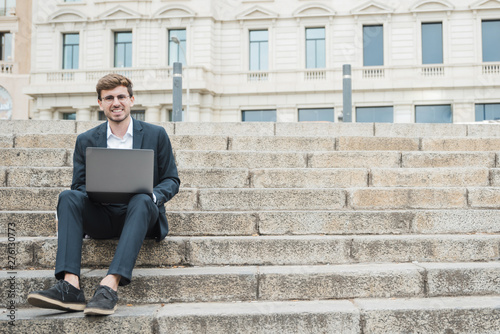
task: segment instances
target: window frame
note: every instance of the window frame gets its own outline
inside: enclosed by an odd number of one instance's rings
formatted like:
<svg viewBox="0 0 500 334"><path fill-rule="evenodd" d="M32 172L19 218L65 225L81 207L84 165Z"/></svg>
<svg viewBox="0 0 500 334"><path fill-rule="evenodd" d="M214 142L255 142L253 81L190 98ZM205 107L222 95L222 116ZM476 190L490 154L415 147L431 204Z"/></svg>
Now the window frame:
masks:
<svg viewBox="0 0 500 334"><path fill-rule="evenodd" d="M321 27L317 26L319 27L305 27L304 33L305 35L305 49L305 68L308 69L317 69L326 68L326 47L327 49L326 40L326 27ZM308 52L309 54L308 43L310 41L314 41L314 66L310 67L309 68L308 61ZM314 29L322 29L324 35L322 39L316 38L314 38L308 39L307 34L308 30L312 30ZM323 46L323 62L322 66L318 64L318 46L317 41L323 41L324 45Z"/></svg>
<svg viewBox="0 0 500 334"><path fill-rule="evenodd" d="M62 33L62 61L61 66L63 70L67 70L78 69L80 64L80 54L79 56L80 48L80 33L76 32L64 32L66 33ZM76 45L77 51L76 49L77 61L77 67L65 68L65 62L66 58L65 56L66 46L71 46L72 54L73 55L72 60L73 62L75 52L74 48ZM67 35L78 35L78 44L66 44L65 39Z"/></svg>
<svg viewBox="0 0 500 334"><path fill-rule="evenodd" d="M270 53L270 47L269 38L270 34L269 29L254 29L249 29L248 32L248 71L269 71L270 59L269 55ZM252 43L258 43L258 69L252 69ZM264 30L267 34L267 41L252 41L252 32L263 32ZM265 43L267 49L266 56L266 68L262 68L261 64L263 52L261 50L261 43Z"/></svg>
<svg viewBox="0 0 500 334"><path fill-rule="evenodd" d="M415 105L414 107L414 111L415 123L422 124L452 124L453 122L453 105L451 104L442 103L440 104L423 104ZM417 108L432 107L442 107L444 106L449 106L450 112L450 121L448 122L425 122L419 121L417 112L418 112Z"/></svg>
<svg viewBox="0 0 500 334"><path fill-rule="evenodd" d="M420 43L421 61L422 65L435 65L444 64L444 25L442 21L428 21L424 22L420 22ZM441 58L440 62L425 62L424 59L424 26L427 25L432 25L434 24L440 24L441 30Z"/></svg>
<svg viewBox="0 0 500 334"><path fill-rule="evenodd" d="M356 123L394 123L394 106L390 105L382 105L380 106L356 106L354 110L354 111L356 118ZM378 109L378 108L382 109L383 108L391 108L392 112L392 117L391 121L378 122L376 121L359 121L358 113L358 109Z"/></svg>
<svg viewBox="0 0 500 334"><path fill-rule="evenodd" d="M365 67L378 67L385 66L386 63L385 58L386 53L385 46L386 41L385 34L385 25L382 23L363 23L361 26L362 31L361 36L362 34L362 66ZM367 56L366 58L365 47L365 28L369 28L367 27L381 27L382 31L381 32L382 43L381 48L382 55L381 53L382 64L367 64L366 62Z"/></svg>
<svg viewBox="0 0 500 334"><path fill-rule="evenodd" d="M125 30L123 31L113 31L113 67L118 68L128 68L133 67L133 52L134 54L133 45L133 31L131 30ZM124 66L119 67L118 65L117 67L117 48L118 44L123 45L130 44L130 66L126 66L126 54L127 56L126 50L126 46L124 49L124 58L125 56L124 62ZM124 34L126 33L130 34L131 40L130 42L117 42L118 33L119 34Z"/></svg>
<svg viewBox="0 0 500 334"><path fill-rule="evenodd" d="M241 122L276 122L277 120L277 110L275 109L268 109L262 108L264 109L245 109L241 110ZM273 114L272 120L245 120L245 113L257 113L257 112L261 113L261 117L264 112L274 112L274 116Z"/></svg>
<svg viewBox="0 0 500 334"><path fill-rule="evenodd" d="M168 48L168 57L167 62L168 66L173 66L173 62L179 62L179 58L183 66L187 66L187 52L188 54L187 45L187 28L172 28L167 30ZM184 54L179 45L171 40L171 32L176 31L184 31L184 40L175 35L179 40L180 43L184 50ZM176 49L176 61L171 61L171 56L172 56L171 52L173 48L174 45Z"/></svg>

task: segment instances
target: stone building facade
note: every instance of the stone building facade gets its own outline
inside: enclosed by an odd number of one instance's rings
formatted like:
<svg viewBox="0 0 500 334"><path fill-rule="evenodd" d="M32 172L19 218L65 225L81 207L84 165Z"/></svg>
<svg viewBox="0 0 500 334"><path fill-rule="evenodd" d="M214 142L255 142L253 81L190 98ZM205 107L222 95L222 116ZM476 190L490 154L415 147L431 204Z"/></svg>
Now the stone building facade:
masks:
<svg viewBox="0 0 500 334"><path fill-rule="evenodd" d="M36 119L62 119L95 120L102 118L97 107L95 84L102 75L112 72L122 73L134 80L136 96L135 116L150 121L169 121L172 107L172 62L183 61L184 116L187 121L270 121L285 122L308 121L337 121L342 112L342 66L350 63L352 70L352 117L354 122L393 122L398 123L431 122L458 123L500 118L500 0L403 0L399 1L281 0L73 0L40 0L33 3L33 30L30 85L23 90L34 101L30 117Z"/></svg>

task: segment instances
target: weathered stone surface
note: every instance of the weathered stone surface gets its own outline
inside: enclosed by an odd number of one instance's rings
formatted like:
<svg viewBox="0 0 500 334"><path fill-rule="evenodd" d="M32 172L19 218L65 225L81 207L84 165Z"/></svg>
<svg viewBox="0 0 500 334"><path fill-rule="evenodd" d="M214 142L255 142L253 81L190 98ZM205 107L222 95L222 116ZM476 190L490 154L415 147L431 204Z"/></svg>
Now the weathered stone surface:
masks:
<svg viewBox="0 0 500 334"><path fill-rule="evenodd" d="M7 185L7 168L3 167L0 167L0 187L6 187Z"/></svg>
<svg viewBox="0 0 500 334"><path fill-rule="evenodd" d="M190 211L198 209L198 193L196 189L186 188L181 188L177 194L169 201L165 205L166 211Z"/></svg>
<svg viewBox="0 0 500 334"><path fill-rule="evenodd" d="M500 138L447 138L445 139L441 138L422 138L422 150L425 151L498 151L500 146Z"/></svg>
<svg viewBox="0 0 500 334"><path fill-rule="evenodd" d="M256 300L257 296L257 267L217 267L191 268L175 267L173 268L151 269L135 268L133 272L132 283L124 287L119 287L119 305L130 304L196 302L210 302ZM32 291L50 288L56 282L53 270L17 270L16 275L16 305L21 307L27 305L26 297ZM107 269L101 269L95 270L83 269L81 277L83 291L87 301L93 296L96 287L107 273ZM3 292L9 277L7 271L0 271L0 281ZM3 308L5 300L0 304Z"/></svg>
<svg viewBox="0 0 500 334"><path fill-rule="evenodd" d="M336 263L349 263L349 237L317 236L304 237L300 236L281 236L279 237L212 237L208 238L194 237L188 241L188 262L193 265L306 265Z"/></svg>
<svg viewBox="0 0 500 334"><path fill-rule="evenodd" d="M397 152L366 152L362 151L356 152L349 152L313 152L310 156L308 162L308 167L313 168L369 168L376 167L395 168L400 167L400 162L401 154Z"/></svg>
<svg viewBox="0 0 500 334"><path fill-rule="evenodd" d="M360 334L359 314L355 307L348 301L303 301L301 302L269 302L247 303L191 304L171 304L161 308L158 314L158 323L161 332L218 334L223 333L288 333L292 334L321 333Z"/></svg>
<svg viewBox="0 0 500 334"><path fill-rule="evenodd" d="M136 267L144 267L146 266L159 267L184 264L185 260L185 240L177 237L170 237L161 242L157 242L154 240L146 240L143 244L136 262ZM85 239L82 248L82 267L108 267L112 260L118 243L118 239L110 240L101 240ZM30 238L25 241L33 245L33 266L40 268L49 268L54 267L55 263L57 248L57 238ZM32 264L24 264L19 261L19 268L24 268Z"/></svg>
<svg viewBox="0 0 500 334"><path fill-rule="evenodd" d="M132 283L124 288L120 288L119 304L165 303L192 302L213 302L234 301L255 300L257 295L257 269L253 267L217 267L207 268L177 268L155 269L134 269ZM86 295L90 299L93 293L92 289L99 284L100 280L106 275L107 270L94 270L85 275L87 286L91 289L86 289Z"/></svg>
<svg viewBox="0 0 500 334"><path fill-rule="evenodd" d="M76 133L79 134L89 130L105 122L106 121L77 121L76 124Z"/></svg>
<svg viewBox="0 0 500 334"><path fill-rule="evenodd" d="M215 150L220 151L227 150L228 144L228 139L226 136L190 135L169 135L173 150Z"/></svg>
<svg viewBox="0 0 500 334"><path fill-rule="evenodd" d="M7 135L1 134L0 137L0 148L13 148L14 146L14 136L12 135Z"/></svg>
<svg viewBox="0 0 500 334"><path fill-rule="evenodd" d="M177 122L175 125L175 135L212 135L235 136L270 136L274 135L274 123L268 122L256 122L248 123L240 122L234 123L222 122L224 123L210 122L197 123L191 122Z"/></svg>
<svg viewBox="0 0 500 334"><path fill-rule="evenodd" d="M176 153L176 161L179 168L193 167L196 168L306 168L306 164L307 154L303 153L281 152L253 152L219 151L178 151Z"/></svg>
<svg viewBox="0 0 500 334"><path fill-rule="evenodd" d="M155 312L162 306L158 305L146 305L144 306L119 306L114 315L103 317L93 317L90 319L81 312L63 312L56 310L30 308L17 310L16 317L15 326L8 325L7 318L3 319L0 323L2 333L66 333L86 333L91 334L114 333L123 332L152 334L156 332L154 324Z"/></svg>
<svg viewBox="0 0 500 334"><path fill-rule="evenodd" d="M339 209L345 207L345 191L341 189L245 189L200 189L199 201L201 209L209 211L224 211L271 210L302 210L306 208L312 210L324 210Z"/></svg>
<svg viewBox="0 0 500 334"><path fill-rule="evenodd" d="M500 169L498 168L494 168L490 169L490 176L491 186L496 187L500 187Z"/></svg>
<svg viewBox="0 0 500 334"><path fill-rule="evenodd" d="M0 188L0 210L5 211L27 210L30 211L36 210L49 211L55 211L56 209L59 193L64 189L60 188Z"/></svg>
<svg viewBox="0 0 500 334"><path fill-rule="evenodd" d="M349 198L350 206L354 209L413 209L426 208L430 209L465 208L467 205L465 188L361 188L350 191Z"/></svg>
<svg viewBox="0 0 500 334"><path fill-rule="evenodd" d="M18 148L4 149L0 149L0 162L2 166L18 166L22 167L26 166L33 167L61 167L68 166L66 150L64 149L16 149Z"/></svg>
<svg viewBox="0 0 500 334"><path fill-rule="evenodd" d="M491 152L403 152L402 157L402 163L401 167L406 168L414 168L431 167L435 168L442 167L483 167L490 168L495 167L495 159L496 161L495 153Z"/></svg>
<svg viewBox="0 0 500 334"><path fill-rule="evenodd" d="M468 197L469 205L473 208L500 208L500 189L493 187L486 188L468 188Z"/></svg>
<svg viewBox="0 0 500 334"><path fill-rule="evenodd" d="M290 137L272 136L261 137L253 136L233 136L230 141L230 150L257 151L291 151L298 152L303 151L307 152L316 151L335 151L335 139L327 137L295 137L289 136ZM297 136L301 135L300 133L296 133Z"/></svg>
<svg viewBox="0 0 500 334"><path fill-rule="evenodd" d="M500 263L496 262L490 262L486 263L424 263L420 265L427 271L428 288L427 292L430 297L448 296L487 295L500 295L500 289L499 279L500 275Z"/></svg>
<svg viewBox="0 0 500 334"><path fill-rule="evenodd" d="M178 170L182 185L183 187L210 188L238 188L249 187L249 173L247 169L241 168L183 168Z"/></svg>
<svg viewBox="0 0 500 334"><path fill-rule="evenodd" d="M0 134L21 134L32 133L36 134L45 133L75 133L75 121L59 120L35 120L37 121L29 120L13 120L9 121L5 120L5 121L0 122Z"/></svg>
<svg viewBox="0 0 500 334"><path fill-rule="evenodd" d="M6 233L10 222L10 227L15 229L16 237L33 236L54 236L56 232L56 228L55 211L46 212L48 211L30 211L26 212L0 211L0 229L1 233Z"/></svg>
<svg viewBox="0 0 500 334"><path fill-rule="evenodd" d="M357 299L353 302L360 307L364 333L378 334L395 333L413 333L417 332L423 334L447 333L462 334L474 334L497 333L500 326L500 296L490 297L431 298L415 299Z"/></svg>
<svg viewBox="0 0 500 334"><path fill-rule="evenodd" d="M483 137L481 138L490 137L499 137L500 135L500 124L495 123L493 124L468 124L467 127L467 136L472 137Z"/></svg>
<svg viewBox="0 0 500 334"><path fill-rule="evenodd" d="M37 167L33 168L27 167L10 167L8 173L8 178L7 187L65 187L69 188L71 186L72 178L72 173L73 171L71 167Z"/></svg>
<svg viewBox="0 0 500 334"><path fill-rule="evenodd" d="M253 187L258 188L326 188L365 187L368 183L368 173L367 169L334 169L326 168L322 169L316 168L294 168L292 169L259 169L251 170L251 182Z"/></svg>
<svg viewBox="0 0 500 334"><path fill-rule="evenodd" d="M500 236L474 235L435 235L429 236L411 235L409 236L360 236L353 239L351 251L351 255L354 261L359 262L410 262L414 261L425 262L435 262L439 261L450 262L458 262L488 260L496 259L499 255L498 246L500 240Z"/></svg>
<svg viewBox="0 0 500 334"><path fill-rule="evenodd" d="M318 211L314 212L310 211L283 211L275 212L258 212L259 224L259 233L266 235L280 235L295 234L299 235L316 234L401 234L408 233L415 213L408 211L393 211L389 212L379 211Z"/></svg>
<svg viewBox="0 0 500 334"><path fill-rule="evenodd" d="M318 266L306 266L264 267L260 268L259 290L261 299L268 300L290 300L297 299L301 300L328 299L370 298L379 297L411 297L424 296L424 282L423 269L409 264L357 264L355 265Z"/></svg>
<svg viewBox="0 0 500 334"><path fill-rule="evenodd" d="M342 151L419 151L419 138L407 138L375 137L340 137L338 140L338 145L337 150Z"/></svg>
<svg viewBox="0 0 500 334"><path fill-rule="evenodd" d="M59 148L74 149L77 136L76 134L16 134L15 139L15 143L14 147L19 148Z"/></svg>
<svg viewBox="0 0 500 334"><path fill-rule="evenodd" d="M467 125L451 124L415 123L414 124L394 123L375 123L375 136L392 137L411 137L415 138L422 137L465 137L467 134Z"/></svg>
<svg viewBox="0 0 500 334"><path fill-rule="evenodd" d="M374 125L371 123L328 123L286 122L276 122L276 136L326 136L330 137L349 136L373 136L374 132Z"/></svg>
<svg viewBox="0 0 500 334"><path fill-rule="evenodd" d="M169 235L192 236L217 235L252 235L258 233L257 228L258 218L256 213L250 212L167 212L167 217L170 229Z"/></svg>
<svg viewBox="0 0 500 334"><path fill-rule="evenodd" d="M448 233L452 234L457 233L500 233L500 224L498 224L498 210L476 210L466 209L464 210L446 210L414 211L415 217L412 226L412 232L421 234Z"/></svg>
<svg viewBox="0 0 500 334"><path fill-rule="evenodd" d="M373 168L371 171L371 186L376 187L454 187L485 186L489 186L489 170L486 168L405 168L383 169Z"/></svg>
<svg viewBox="0 0 500 334"><path fill-rule="evenodd" d="M33 251L33 243L32 239L28 239L20 237L15 234L10 234L11 239L9 242L9 237L8 233L5 237L0 237L0 251L4 254L0 259L0 268L6 268L10 271L15 271L15 270L34 266Z"/></svg>

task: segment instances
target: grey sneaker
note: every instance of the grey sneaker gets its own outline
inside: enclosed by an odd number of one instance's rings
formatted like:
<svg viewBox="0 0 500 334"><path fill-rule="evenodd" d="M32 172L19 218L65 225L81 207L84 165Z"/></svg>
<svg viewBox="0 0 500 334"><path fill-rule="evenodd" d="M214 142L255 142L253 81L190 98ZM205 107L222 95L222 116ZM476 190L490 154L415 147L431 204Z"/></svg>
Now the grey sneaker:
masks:
<svg viewBox="0 0 500 334"><path fill-rule="evenodd" d="M51 288L44 290L35 291L29 294L27 298L28 303L36 307L54 309L69 311L83 311L86 305L85 299L83 291L75 287L68 282L61 279Z"/></svg>
<svg viewBox="0 0 500 334"><path fill-rule="evenodd" d="M117 305L118 297L117 292L107 286L99 285L94 295L87 305L84 310L84 315L109 315L113 314L116 309Z"/></svg>

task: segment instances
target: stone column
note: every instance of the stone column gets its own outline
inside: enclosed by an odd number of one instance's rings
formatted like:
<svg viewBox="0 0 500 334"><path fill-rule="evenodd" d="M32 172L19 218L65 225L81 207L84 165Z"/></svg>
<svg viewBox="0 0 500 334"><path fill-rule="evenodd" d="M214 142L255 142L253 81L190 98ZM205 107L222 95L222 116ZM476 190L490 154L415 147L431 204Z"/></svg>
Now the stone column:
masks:
<svg viewBox="0 0 500 334"><path fill-rule="evenodd" d="M160 106L158 105L153 105L147 106L146 104L145 118L146 122L160 122Z"/></svg>
<svg viewBox="0 0 500 334"><path fill-rule="evenodd" d="M53 108L49 108L51 107L47 108L39 108L38 111L39 119L42 120L52 120L53 118Z"/></svg>
<svg viewBox="0 0 500 334"><path fill-rule="evenodd" d="M75 107L76 111L76 120L79 121L90 121L91 119L91 111L89 106L84 106L86 107Z"/></svg>

